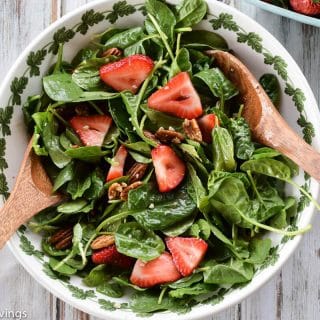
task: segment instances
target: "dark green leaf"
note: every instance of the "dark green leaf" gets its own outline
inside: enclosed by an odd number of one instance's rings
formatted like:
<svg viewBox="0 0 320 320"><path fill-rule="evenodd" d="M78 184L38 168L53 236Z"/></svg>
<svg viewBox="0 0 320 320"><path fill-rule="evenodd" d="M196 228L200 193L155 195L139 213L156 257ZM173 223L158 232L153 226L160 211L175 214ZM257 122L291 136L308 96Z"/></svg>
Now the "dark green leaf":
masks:
<svg viewBox="0 0 320 320"><path fill-rule="evenodd" d="M71 158L76 159L78 159L87 162L92 162L94 163L99 162L102 157L104 157L107 153L106 151L102 151L100 146L85 146L84 147L72 148L65 151L65 154Z"/></svg>
<svg viewBox="0 0 320 320"><path fill-rule="evenodd" d="M117 283L107 283L105 282L97 286L97 292L98 292L107 296L115 298L119 298L123 296L123 294L124 294L121 286Z"/></svg>
<svg viewBox="0 0 320 320"><path fill-rule="evenodd" d="M260 77L259 81L261 85L273 103L278 109L280 105L281 91L280 84L276 76L272 74L264 74L264 75Z"/></svg>
<svg viewBox="0 0 320 320"><path fill-rule="evenodd" d="M129 209L133 211L135 219L144 226L153 230L160 230L165 229L173 225L177 222L183 220L194 212L196 205L187 193L185 185L173 191L165 193L159 193L155 186L152 187L148 184L141 187L130 191L128 198L128 203Z"/></svg>
<svg viewBox="0 0 320 320"><path fill-rule="evenodd" d="M251 172L269 176L272 177L283 180L288 180L291 176L291 172L289 167L280 161L270 158L261 158L263 159L254 160L250 160L243 163L240 167L242 171L251 171Z"/></svg>
<svg viewBox="0 0 320 320"><path fill-rule="evenodd" d="M165 246L161 238L152 231L144 228L135 222L127 222L129 223L121 224L120 226L115 234L115 241L117 249L119 252L127 256L133 257L145 261L149 261L154 259L158 257L165 250Z"/></svg>
<svg viewBox="0 0 320 320"><path fill-rule="evenodd" d="M202 50L209 49L224 50L228 50L228 45L224 38L218 34L216 33L205 30L195 30L193 31L184 33L181 39L181 41L182 45L187 47L190 48Z"/></svg>
<svg viewBox="0 0 320 320"><path fill-rule="evenodd" d="M236 167L236 163L234 159L234 147L231 135L230 134L227 129L220 127L215 127L212 133L213 144L212 142L213 150L213 161L215 170L220 171L233 171Z"/></svg>
<svg viewBox="0 0 320 320"><path fill-rule="evenodd" d="M206 14L207 10L207 6L205 1L201 0L183 0L177 9L177 22L176 27L191 27L196 24L200 22L204 17Z"/></svg>

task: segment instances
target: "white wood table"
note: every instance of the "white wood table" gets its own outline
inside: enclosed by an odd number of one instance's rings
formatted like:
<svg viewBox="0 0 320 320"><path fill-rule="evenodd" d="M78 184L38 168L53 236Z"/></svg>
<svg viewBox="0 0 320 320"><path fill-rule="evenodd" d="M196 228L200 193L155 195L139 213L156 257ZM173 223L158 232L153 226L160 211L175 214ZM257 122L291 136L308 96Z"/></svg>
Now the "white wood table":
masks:
<svg viewBox="0 0 320 320"><path fill-rule="evenodd" d="M216 320L255 320L272 320L276 319L287 320L320 320L320 237L319 233L320 225L320 215L314 218L312 231L305 235L301 245L292 258L288 261L280 272L265 286L243 302L213 317ZM0 80L4 77L9 68L27 44L53 21L70 11L91 0L0 0ZM97 319L82 312L59 300L39 285L17 262L7 247L0 252L0 318L6 319L1 313L8 311L26 311L28 319L91 320ZM289 51L302 69L311 86L318 102L320 102L320 29L295 22L263 11L243 1L235 0L224 0L255 19L270 31Z"/></svg>

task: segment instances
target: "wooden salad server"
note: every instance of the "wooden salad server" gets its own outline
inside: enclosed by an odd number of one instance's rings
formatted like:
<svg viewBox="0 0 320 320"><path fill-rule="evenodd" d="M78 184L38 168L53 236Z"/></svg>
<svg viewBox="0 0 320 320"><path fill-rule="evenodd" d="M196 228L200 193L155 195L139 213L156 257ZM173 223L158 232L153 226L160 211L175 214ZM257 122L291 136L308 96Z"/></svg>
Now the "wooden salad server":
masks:
<svg viewBox="0 0 320 320"><path fill-rule="evenodd" d="M211 50L206 53L213 56L217 65L230 80L235 83L240 93L244 107L242 115L246 120L251 130L254 140L260 143L275 149L289 158L311 176L320 182L320 154L308 144L290 127L277 110L260 84L244 64L237 58L230 53L218 50Z"/></svg>
<svg viewBox="0 0 320 320"><path fill-rule="evenodd" d="M31 139L26 150L16 182L11 194L0 211L0 249L4 246L7 241L20 226L40 211L48 207L59 203L62 199L60 195L52 195L52 184L42 165L39 157L33 152Z"/></svg>

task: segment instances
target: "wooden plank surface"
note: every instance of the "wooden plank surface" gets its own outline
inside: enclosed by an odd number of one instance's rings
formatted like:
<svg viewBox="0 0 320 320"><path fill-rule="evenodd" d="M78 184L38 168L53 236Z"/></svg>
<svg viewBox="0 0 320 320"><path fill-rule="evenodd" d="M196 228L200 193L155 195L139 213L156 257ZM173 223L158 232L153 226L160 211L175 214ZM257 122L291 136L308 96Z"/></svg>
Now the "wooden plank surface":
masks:
<svg viewBox="0 0 320 320"><path fill-rule="evenodd" d="M292 258L288 261L279 274L260 290L240 304L214 316L214 320L271 320L275 319L288 320L320 320L320 244L318 232L320 225L320 217L316 216L313 223L313 229L304 238L299 248ZM28 43L38 34L53 21L90 0L0 0L0 80L4 77L10 66ZM97 320L97 319L75 309L56 298L38 284L16 261L7 248L0 251L0 311L11 310L27 311L28 319L85 320ZM289 51L302 69L312 88L318 102L320 101L320 29L298 23L263 11L243 1L235 0L224 0L255 19L270 31Z"/></svg>

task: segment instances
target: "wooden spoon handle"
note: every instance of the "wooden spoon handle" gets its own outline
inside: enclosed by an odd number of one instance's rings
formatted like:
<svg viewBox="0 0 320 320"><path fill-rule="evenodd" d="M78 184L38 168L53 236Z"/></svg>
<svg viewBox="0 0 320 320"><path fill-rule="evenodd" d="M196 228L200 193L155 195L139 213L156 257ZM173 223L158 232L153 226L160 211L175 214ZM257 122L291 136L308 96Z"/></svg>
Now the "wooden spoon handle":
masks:
<svg viewBox="0 0 320 320"><path fill-rule="evenodd" d="M32 216L36 213L53 204L57 202L54 200L50 203L42 200L43 196L35 186L35 185L31 183L27 184L27 182L23 187L25 192L21 193L13 192L13 196L10 196L4 206L0 211L0 250L18 228L28 220L30 219L30 215Z"/></svg>
<svg viewBox="0 0 320 320"><path fill-rule="evenodd" d="M38 212L50 206L58 203L61 199L61 195L52 196L51 193L52 187L48 177L45 172L38 157L33 153L31 141L25 153L21 168L18 175L15 185L8 200L0 211L0 250L6 242L19 227ZM37 184L34 183L38 180ZM44 183L40 184L39 181Z"/></svg>
<svg viewBox="0 0 320 320"><path fill-rule="evenodd" d="M273 126L277 126L278 130L272 129L272 135L264 134L262 138L262 136L258 137L259 141L277 150L289 158L311 176L320 182L320 153L315 150L307 143L295 132L290 128L288 124L284 121L282 117L278 116L274 116ZM264 125L266 130L268 130L268 125Z"/></svg>

